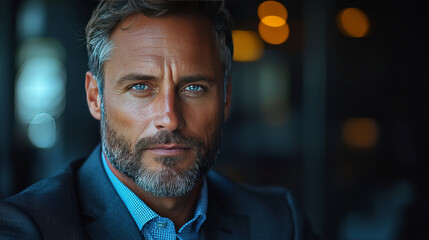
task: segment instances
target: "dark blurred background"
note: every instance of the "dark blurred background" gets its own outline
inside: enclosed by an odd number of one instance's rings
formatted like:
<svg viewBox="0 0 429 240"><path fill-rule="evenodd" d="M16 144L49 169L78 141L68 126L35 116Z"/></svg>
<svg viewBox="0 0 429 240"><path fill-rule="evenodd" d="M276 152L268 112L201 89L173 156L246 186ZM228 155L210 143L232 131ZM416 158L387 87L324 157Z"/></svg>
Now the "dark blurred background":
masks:
<svg viewBox="0 0 429 240"><path fill-rule="evenodd" d="M283 40L269 39L279 33L262 33L257 7L264 1L230 0L227 4L235 20L234 35L233 92L232 112L224 131L220 157L216 168L237 181L260 185L277 185L289 188L294 193L321 239L362 240L429 239L429 218L426 169L428 156L427 93L428 89L428 1L336 0L323 1L313 0L277 1L287 8L286 25L270 30L282 29L289 34L279 32ZM51 175L68 161L87 156L99 141L99 123L91 118L86 104L84 88L84 75L87 69L87 57L84 38L84 28L97 1L77 0L1 0L0 8L0 199L14 194L40 179Z"/></svg>

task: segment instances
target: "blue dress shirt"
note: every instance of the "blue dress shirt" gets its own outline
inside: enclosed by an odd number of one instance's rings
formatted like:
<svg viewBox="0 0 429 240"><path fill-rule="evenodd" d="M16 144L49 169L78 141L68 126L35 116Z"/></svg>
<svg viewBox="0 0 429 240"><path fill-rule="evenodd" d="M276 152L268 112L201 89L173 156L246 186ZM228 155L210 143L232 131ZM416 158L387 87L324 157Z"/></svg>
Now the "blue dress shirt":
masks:
<svg viewBox="0 0 429 240"><path fill-rule="evenodd" d="M127 208L141 232L144 238L149 240L154 239L169 239L173 240L177 239L186 240L195 240L199 238L199 230L206 219L208 199L207 190L207 183L205 178L203 179L203 183L193 218L185 224L176 232L174 224L170 219L160 216L151 209L136 195L115 176L108 166L103 154L101 154L104 168L110 181Z"/></svg>

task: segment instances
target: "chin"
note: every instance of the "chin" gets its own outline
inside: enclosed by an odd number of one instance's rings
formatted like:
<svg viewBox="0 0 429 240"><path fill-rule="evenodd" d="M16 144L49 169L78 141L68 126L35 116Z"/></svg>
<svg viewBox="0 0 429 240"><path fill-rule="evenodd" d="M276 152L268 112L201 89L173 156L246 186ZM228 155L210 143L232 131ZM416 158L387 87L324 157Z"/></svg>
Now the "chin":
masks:
<svg viewBox="0 0 429 240"><path fill-rule="evenodd" d="M187 170L180 170L174 167L168 167L164 166L160 169L155 171L146 171L138 176L135 180L136 184L144 190L151 193L152 195L162 197L179 197L183 196L192 191L195 187L198 182L202 177L197 173L191 169L186 171Z"/></svg>

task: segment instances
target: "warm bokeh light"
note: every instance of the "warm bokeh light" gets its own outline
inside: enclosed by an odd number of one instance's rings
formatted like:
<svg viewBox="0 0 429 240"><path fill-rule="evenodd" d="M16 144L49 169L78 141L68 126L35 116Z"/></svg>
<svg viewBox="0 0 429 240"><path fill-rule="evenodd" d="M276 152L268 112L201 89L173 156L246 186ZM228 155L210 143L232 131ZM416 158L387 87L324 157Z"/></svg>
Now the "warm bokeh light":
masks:
<svg viewBox="0 0 429 240"><path fill-rule="evenodd" d="M287 10L282 4L276 1L265 1L260 4L258 8L258 15L259 19L265 23L267 25L273 27L278 27L282 25L286 22L287 18L288 15ZM283 24L279 25L277 24L280 24L279 18L283 20Z"/></svg>
<svg viewBox="0 0 429 240"><path fill-rule="evenodd" d="M337 19L338 26L343 34L349 37L357 38L361 38L367 36L369 32L370 27L370 23L368 18L366 14L362 10L355 8L348 8L341 11L338 16Z"/></svg>
<svg viewBox="0 0 429 240"><path fill-rule="evenodd" d="M279 27L271 27L266 25L262 22L260 22L259 25L259 33L262 39L266 42L270 44L275 44L275 45L284 43L288 38L290 32L289 27L287 23Z"/></svg>
<svg viewBox="0 0 429 240"><path fill-rule="evenodd" d="M343 138L346 144L353 147L364 148L369 148L374 147L377 142L378 138L378 126L377 122L373 119L369 118L351 118L346 121L343 126L342 131Z"/></svg>
<svg viewBox="0 0 429 240"><path fill-rule="evenodd" d="M233 61L255 61L261 58L263 54L264 48L263 43L258 34L252 31L234 30L232 33L234 49L233 56Z"/></svg>
<svg viewBox="0 0 429 240"><path fill-rule="evenodd" d="M268 26L275 27L279 27L285 24L286 22L283 18L276 16L275 16L269 15L271 16L267 16L261 19L261 22Z"/></svg>

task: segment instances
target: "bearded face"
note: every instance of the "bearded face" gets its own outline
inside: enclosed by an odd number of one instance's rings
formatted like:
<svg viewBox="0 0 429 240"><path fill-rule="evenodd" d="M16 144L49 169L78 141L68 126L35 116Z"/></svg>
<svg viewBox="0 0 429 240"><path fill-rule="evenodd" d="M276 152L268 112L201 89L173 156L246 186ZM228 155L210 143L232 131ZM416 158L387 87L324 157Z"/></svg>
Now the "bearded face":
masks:
<svg viewBox="0 0 429 240"><path fill-rule="evenodd" d="M117 131L110 126L106 117L102 117L101 124L101 128L103 151L113 166L130 178L141 188L155 196L178 197L185 195L192 190L201 178L205 175L215 162L220 142L220 127L212 137L210 142L206 147L200 139L193 137L188 137L184 136L178 132L160 131L152 136L142 138L134 145L130 144L124 136L119 135ZM154 146L162 145L165 144L175 144L187 146L194 150L193 163L189 169L183 170L176 168L177 163L184 158L180 156L157 156L153 158L163 166L159 169L153 170L148 169L145 165L146 159L144 152Z"/></svg>
<svg viewBox="0 0 429 240"><path fill-rule="evenodd" d="M92 115L101 121L101 133L104 153L113 166L130 178L144 190L156 196L176 197L185 195L193 189L214 163L220 142L220 133L222 124L229 109L230 95L225 92L224 78L225 73L210 20L202 16L165 16L157 18L148 18L141 13L124 19L113 31L111 35L112 48L108 60L103 64L104 74L102 87L97 84L91 74L87 74L87 96Z"/></svg>

